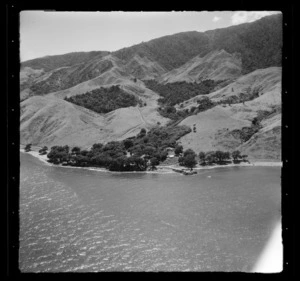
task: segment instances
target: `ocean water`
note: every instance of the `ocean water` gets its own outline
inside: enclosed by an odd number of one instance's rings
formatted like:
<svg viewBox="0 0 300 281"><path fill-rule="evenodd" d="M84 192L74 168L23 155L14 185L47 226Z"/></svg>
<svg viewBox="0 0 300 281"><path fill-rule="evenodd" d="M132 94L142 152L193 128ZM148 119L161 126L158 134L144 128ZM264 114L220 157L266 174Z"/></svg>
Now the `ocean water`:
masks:
<svg viewBox="0 0 300 281"><path fill-rule="evenodd" d="M277 167L233 167L200 171L196 176L184 176L180 174L113 173L71 168L47 166L29 154L20 153L21 160L20 181L20 232L19 267L22 272L82 272L117 271L241 271L246 272L251 271L269 238L275 225L281 218L281 190L280 181L281 169Z"/></svg>

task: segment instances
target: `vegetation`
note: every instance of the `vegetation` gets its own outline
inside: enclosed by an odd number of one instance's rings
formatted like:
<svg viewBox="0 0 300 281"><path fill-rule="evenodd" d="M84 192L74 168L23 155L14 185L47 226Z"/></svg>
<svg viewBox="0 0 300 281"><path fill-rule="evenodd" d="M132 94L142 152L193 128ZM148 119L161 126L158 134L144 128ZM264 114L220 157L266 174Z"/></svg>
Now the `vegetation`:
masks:
<svg viewBox="0 0 300 281"><path fill-rule="evenodd" d="M178 156L183 152L183 146L181 145L176 145L175 149L174 150L175 155Z"/></svg>
<svg viewBox="0 0 300 281"><path fill-rule="evenodd" d="M114 86L107 88L101 88L93 90L84 94L69 97L68 99L66 96L65 100L74 104L85 107L98 113L107 113L116 109L125 107L136 106L140 101L134 96L125 92L118 86Z"/></svg>
<svg viewBox="0 0 300 281"><path fill-rule="evenodd" d="M253 89L250 88L252 87L247 87L244 92L242 92L235 96L231 96L227 98L220 101L219 104L226 104L226 103L230 105L233 104L241 103L245 103L246 101L250 101L258 97L262 94L262 91L260 87L257 87Z"/></svg>
<svg viewBox="0 0 300 281"><path fill-rule="evenodd" d="M161 162L166 160L168 153L166 149L170 147L175 148L178 139L192 130L186 126L178 126L176 127L157 127L150 130L148 132L143 128L137 136L120 141L114 141L104 144L106 145L100 143L94 144L90 150L82 150L78 147L73 147L70 152L69 146L53 146L48 154L49 162L54 164L58 164L83 167L87 166L108 168L111 171L144 171L148 168L155 169L155 166Z"/></svg>
<svg viewBox="0 0 300 281"><path fill-rule="evenodd" d="M239 163L241 160L246 161L248 156L246 155L241 156L241 152L237 150L238 151L233 151L231 155L230 156L230 152L226 152L218 150L219 151L210 151L205 153L200 151L199 155L200 165L215 165L213 164L224 165L229 164L232 156L232 158L234 163Z"/></svg>
<svg viewBox="0 0 300 281"><path fill-rule="evenodd" d="M234 161L236 161L240 159L241 157L241 152L237 150L232 152L232 157Z"/></svg>
<svg viewBox="0 0 300 281"><path fill-rule="evenodd" d="M43 148L39 150L39 154L42 155L48 154L47 153L48 148L49 147L45 146Z"/></svg>
<svg viewBox="0 0 300 281"><path fill-rule="evenodd" d="M262 128L262 125L260 123L261 118L255 117L252 121L251 126L240 128L242 129L237 129L230 131L230 134L235 138L240 140L242 142L240 143L246 142L256 133Z"/></svg>
<svg viewBox="0 0 300 281"><path fill-rule="evenodd" d="M32 144L27 144L24 149L26 151L24 152L28 152L32 150L31 149Z"/></svg>
<svg viewBox="0 0 300 281"><path fill-rule="evenodd" d="M162 97L158 100L161 105L167 106L173 106L182 102L198 95L205 95L210 93L220 82L212 80L205 80L199 83L178 82L173 83L161 84L153 80L145 80L144 82L147 88L148 88L159 94Z"/></svg>
<svg viewBox="0 0 300 281"><path fill-rule="evenodd" d="M198 109L197 112L198 114L198 112L202 112L207 110L215 106L216 104L209 99L211 98L209 98L205 96L203 97L202 98L197 100L198 107L196 108Z"/></svg>
<svg viewBox="0 0 300 281"><path fill-rule="evenodd" d="M234 138L239 139L242 143L247 141L256 133L262 128L261 121L270 118L275 115L279 112L281 111L281 106L275 106L270 110L272 111L268 111L262 110L258 111L258 116L254 117L251 123L251 126L240 128L242 129L237 129L230 131L230 133Z"/></svg>
<svg viewBox="0 0 300 281"><path fill-rule="evenodd" d="M181 165L191 169L192 170L197 164L196 158L196 154L192 149L188 149L184 151L183 156L179 157L179 160L178 158L179 165Z"/></svg>

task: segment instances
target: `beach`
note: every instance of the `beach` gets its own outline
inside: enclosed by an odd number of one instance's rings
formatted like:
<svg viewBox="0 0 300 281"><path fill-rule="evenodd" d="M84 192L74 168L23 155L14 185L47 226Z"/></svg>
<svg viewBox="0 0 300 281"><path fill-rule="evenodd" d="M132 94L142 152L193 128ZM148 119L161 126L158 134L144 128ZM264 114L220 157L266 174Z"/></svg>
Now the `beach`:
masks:
<svg viewBox="0 0 300 281"><path fill-rule="evenodd" d="M32 146L31 151L27 152L24 151L24 145L20 145L20 152L27 153L37 158L45 164L52 166L57 166L65 168L74 168L87 169L96 171L116 173L158 173L162 174L175 173L181 173L184 171L189 171L190 169L183 167L178 164L172 165L160 165L156 166L157 169L153 171L141 171L143 172L138 171L132 172L133 171L127 172L113 172L108 170L104 168L92 167L79 167L69 166L55 165L48 162L47 154L41 156L38 151L42 148L37 146ZM220 168L239 167L282 167L283 163L279 161L270 160L270 161L255 159L249 163L245 163L233 164L233 163L225 165L202 166L197 163L196 167L192 169L198 171L203 170Z"/></svg>

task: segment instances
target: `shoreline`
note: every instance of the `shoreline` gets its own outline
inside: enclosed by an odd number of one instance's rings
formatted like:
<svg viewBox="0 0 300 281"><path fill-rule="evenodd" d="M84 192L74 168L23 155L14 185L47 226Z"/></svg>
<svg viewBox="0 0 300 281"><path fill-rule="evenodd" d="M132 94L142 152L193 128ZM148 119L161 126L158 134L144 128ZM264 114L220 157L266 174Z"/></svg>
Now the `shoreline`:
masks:
<svg viewBox="0 0 300 281"><path fill-rule="evenodd" d="M157 170L151 171L124 171L120 172L116 171L109 171L108 169L95 167L82 167L70 166L56 165L52 164L47 161L47 155L40 155L38 151L40 148L35 146L31 151L27 152L24 151L24 148L20 148L20 152L29 154L43 162L45 164L49 166L67 168L85 169L99 172L118 173L136 173L159 174L174 174L172 173L182 174L183 171L189 171L190 169L178 165L158 165ZM193 170L195 171L208 170L220 168L243 167L282 167L283 163L278 161L267 161L251 160L254 162L248 163L232 164L223 165L203 166L197 165Z"/></svg>

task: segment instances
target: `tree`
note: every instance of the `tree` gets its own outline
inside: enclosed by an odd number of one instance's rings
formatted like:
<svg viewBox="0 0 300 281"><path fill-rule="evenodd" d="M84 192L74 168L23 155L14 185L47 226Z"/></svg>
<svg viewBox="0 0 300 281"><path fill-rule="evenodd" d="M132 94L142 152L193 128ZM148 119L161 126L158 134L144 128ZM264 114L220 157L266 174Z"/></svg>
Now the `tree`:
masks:
<svg viewBox="0 0 300 281"><path fill-rule="evenodd" d="M150 163L151 167L152 170L156 169L156 166L159 165L159 160L155 157L154 157L150 159Z"/></svg>
<svg viewBox="0 0 300 281"><path fill-rule="evenodd" d="M161 151L159 152L159 156L158 159L163 162L164 161L167 159L168 153L166 150Z"/></svg>
<svg viewBox="0 0 300 281"><path fill-rule="evenodd" d="M75 146L76 147L73 147L71 151L72 153L73 154L78 155L76 154L80 154L81 149L80 148Z"/></svg>
<svg viewBox="0 0 300 281"><path fill-rule="evenodd" d="M81 166L82 167L87 166L89 162L89 158L88 157L81 154L77 155L72 159L75 161L75 162L77 166Z"/></svg>
<svg viewBox="0 0 300 281"><path fill-rule="evenodd" d="M67 146L53 146L47 156L50 159L48 160L50 163L59 164L63 162L68 162L70 159L69 151L69 147Z"/></svg>
<svg viewBox="0 0 300 281"><path fill-rule="evenodd" d="M82 150L80 153L80 155L84 156L88 156L86 155L90 152L87 150Z"/></svg>
<svg viewBox="0 0 300 281"><path fill-rule="evenodd" d="M214 164L217 160L216 155L215 157L215 153L214 151L210 151L206 153L205 156L205 160L209 165Z"/></svg>
<svg viewBox="0 0 300 281"><path fill-rule="evenodd" d="M205 153L204 152L200 152L199 154L199 158L201 162L201 164L204 164L205 162Z"/></svg>
<svg viewBox="0 0 300 281"><path fill-rule="evenodd" d="M241 157L241 152L238 150L234 151L233 150L232 154L231 154L234 161L234 162L238 161Z"/></svg>
<svg viewBox="0 0 300 281"><path fill-rule="evenodd" d="M183 156L185 157L189 154L193 155L195 158L196 154L192 149L188 149L184 151Z"/></svg>
<svg viewBox="0 0 300 281"><path fill-rule="evenodd" d="M104 145L101 143L97 143L93 144L91 151L92 150L94 152L101 152Z"/></svg>
<svg viewBox="0 0 300 281"><path fill-rule="evenodd" d="M254 119L253 117L252 124L254 126L255 126L259 124L259 121L257 117L255 117Z"/></svg>
<svg viewBox="0 0 300 281"><path fill-rule="evenodd" d="M246 154L242 155L241 156L243 160L244 161L248 161L249 162L247 159L248 155L244 155Z"/></svg>
<svg viewBox="0 0 300 281"><path fill-rule="evenodd" d="M217 160L219 163L223 161L223 156L224 158L223 153L223 152L218 150L218 151L215 152L215 156L217 159Z"/></svg>
<svg viewBox="0 0 300 281"><path fill-rule="evenodd" d="M174 152L176 156L180 155L183 151L183 146L181 145L177 145L175 148Z"/></svg>
<svg viewBox="0 0 300 281"><path fill-rule="evenodd" d="M191 154L189 154L183 157L184 158L183 161L183 165L191 169L195 167L197 163L196 158L195 160L195 155Z"/></svg>
<svg viewBox="0 0 300 281"><path fill-rule="evenodd" d="M131 147L132 147L134 143L133 142L131 139L125 139L123 142L123 144L126 150L127 150Z"/></svg>
<svg viewBox="0 0 300 281"><path fill-rule="evenodd" d="M137 138L143 138L146 134L146 129L144 128L142 128L140 132L137 136Z"/></svg>
<svg viewBox="0 0 300 281"><path fill-rule="evenodd" d="M32 144L27 144L24 149L26 151L24 152L28 152L32 150L31 149Z"/></svg>

